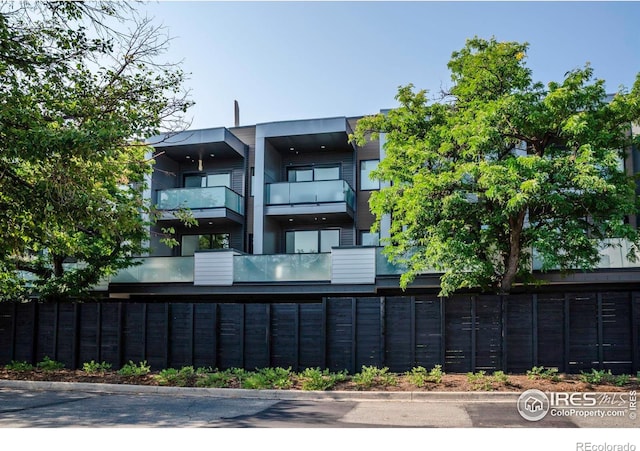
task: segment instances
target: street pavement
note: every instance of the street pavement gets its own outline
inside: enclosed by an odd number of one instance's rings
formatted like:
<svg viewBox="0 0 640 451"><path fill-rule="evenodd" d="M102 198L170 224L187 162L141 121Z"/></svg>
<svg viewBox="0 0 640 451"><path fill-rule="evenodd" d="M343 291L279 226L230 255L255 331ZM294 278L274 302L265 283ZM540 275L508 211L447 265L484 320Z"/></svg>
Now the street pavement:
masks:
<svg viewBox="0 0 640 451"><path fill-rule="evenodd" d="M141 428L638 428L640 423L626 417L614 418L547 417L535 422L524 420L517 411L516 404L519 393L373 392L307 392L293 391L214 389L14 381L0 381L0 428L124 428L128 427Z"/></svg>

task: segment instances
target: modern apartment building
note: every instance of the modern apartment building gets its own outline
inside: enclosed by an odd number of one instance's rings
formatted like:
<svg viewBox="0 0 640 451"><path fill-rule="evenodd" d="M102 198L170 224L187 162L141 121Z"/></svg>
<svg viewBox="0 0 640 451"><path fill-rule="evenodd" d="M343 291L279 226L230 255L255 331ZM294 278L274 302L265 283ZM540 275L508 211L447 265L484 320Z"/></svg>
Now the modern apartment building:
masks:
<svg viewBox="0 0 640 451"><path fill-rule="evenodd" d="M369 232L374 220L368 206L371 192L380 188L379 182L370 179L369 174L384 156L383 137L360 148L349 142L349 135L355 127L358 117L327 118L264 123L255 125L185 131L171 136L154 137L149 141L155 148L155 169L149 181L149 196L161 211L161 218L151 231L151 252L140 265L121 272L109 282L109 296L117 298L132 298L148 296L184 296L202 300L228 299L297 300L318 300L325 296L376 296L399 292L398 279L401 269L389 264L380 252L378 235ZM602 282L623 283L638 280L632 264L624 258L626 249L607 249L603 254L602 269L589 274L577 274L568 278L555 274L545 275L551 282L564 284ZM413 286L420 290L438 290L439 276L434 273L418 278ZM175 217L176 209L189 208L199 225L187 228ZM162 228L175 228L179 246L171 248L162 244ZM629 171L638 172L634 164L640 160L631 158L626 163ZM388 230L383 222L380 232L383 236Z"/></svg>

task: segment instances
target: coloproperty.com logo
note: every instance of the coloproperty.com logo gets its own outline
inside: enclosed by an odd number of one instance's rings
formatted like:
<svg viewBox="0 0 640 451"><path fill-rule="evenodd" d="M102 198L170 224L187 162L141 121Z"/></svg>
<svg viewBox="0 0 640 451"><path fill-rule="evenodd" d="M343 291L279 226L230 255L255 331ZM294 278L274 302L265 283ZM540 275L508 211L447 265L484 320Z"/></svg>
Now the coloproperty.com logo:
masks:
<svg viewBox="0 0 640 451"><path fill-rule="evenodd" d="M558 417L593 417L597 418L620 417L625 417L632 421L637 419L637 406L636 391L603 393L599 392L554 392L546 393L536 389L530 389L520 395L517 402L517 410L523 418L529 421L539 421L547 416Z"/></svg>

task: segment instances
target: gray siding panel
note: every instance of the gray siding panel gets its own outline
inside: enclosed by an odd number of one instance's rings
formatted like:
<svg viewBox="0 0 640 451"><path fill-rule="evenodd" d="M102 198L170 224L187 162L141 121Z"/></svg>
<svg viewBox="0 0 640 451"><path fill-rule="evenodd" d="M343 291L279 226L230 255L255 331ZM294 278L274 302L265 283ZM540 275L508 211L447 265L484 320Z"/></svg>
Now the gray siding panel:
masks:
<svg viewBox="0 0 640 451"><path fill-rule="evenodd" d="M332 249L332 266L331 271L332 275L331 284L371 284L375 283L375 274L376 270L375 263L375 248L363 247L365 248L336 249Z"/></svg>

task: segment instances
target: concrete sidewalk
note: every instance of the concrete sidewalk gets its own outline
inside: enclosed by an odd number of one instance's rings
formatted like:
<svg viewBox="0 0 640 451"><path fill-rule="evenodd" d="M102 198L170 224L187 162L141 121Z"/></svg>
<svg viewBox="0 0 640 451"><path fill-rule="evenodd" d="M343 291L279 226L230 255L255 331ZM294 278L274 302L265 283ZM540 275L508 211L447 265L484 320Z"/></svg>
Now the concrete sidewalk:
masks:
<svg viewBox="0 0 640 451"><path fill-rule="evenodd" d="M175 387L120 384L85 383L34 381L0 380L0 388L6 388L28 390L73 391L88 393L137 394L146 394L211 397L215 398L272 400L329 401L378 401L387 400L413 402L475 402L505 402L516 403L521 392L457 392L435 391L430 392L418 391L316 391L213 388Z"/></svg>

